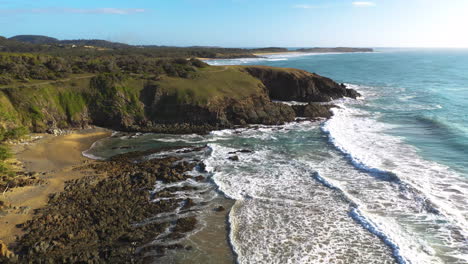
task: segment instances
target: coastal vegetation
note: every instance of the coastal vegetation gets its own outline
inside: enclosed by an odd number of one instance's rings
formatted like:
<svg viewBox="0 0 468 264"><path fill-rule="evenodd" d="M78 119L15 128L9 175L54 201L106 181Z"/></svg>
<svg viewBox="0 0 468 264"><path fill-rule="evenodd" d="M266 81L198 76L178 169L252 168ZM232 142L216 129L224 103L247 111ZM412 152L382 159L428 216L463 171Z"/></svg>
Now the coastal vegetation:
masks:
<svg viewBox="0 0 468 264"><path fill-rule="evenodd" d="M9 161L13 158L11 151L7 143L9 141L14 141L19 140L25 137L29 134L29 130L23 126L19 126L13 128L7 129L3 127L0 127L0 191L2 192L6 190L6 188L16 186L21 179L15 176L15 170Z"/></svg>
<svg viewBox="0 0 468 264"><path fill-rule="evenodd" d="M141 55L146 57L161 58L188 58L192 57L201 58L219 59L234 58L254 58L259 57L263 53L307 52L370 52L374 50L367 48L349 48L345 47L341 48L306 48L294 50L290 50L286 48L278 47L250 48L229 48L198 46L184 47L163 46L149 45L130 45L122 43L99 40L60 40L46 36L26 35L21 35L8 38L0 37L0 52L33 53L54 55L57 56L90 56Z"/></svg>
<svg viewBox="0 0 468 264"><path fill-rule="evenodd" d="M248 124L280 124L294 119L296 112L289 106L272 102L272 100L297 100L305 102L314 101L326 102L342 96L357 97L349 89L326 78L299 70L262 67L220 67L208 66L195 60L188 60L183 64L178 60L164 63L160 68L144 68L140 73L124 71L119 67L115 72L89 72L80 75L70 74L64 79L40 82L36 80L23 83L14 83L5 86L0 91L0 98L5 101L5 108L2 112L4 116L3 126L12 128L24 126L35 132L51 132L57 129L82 128L92 124L127 131L137 131L183 133L206 132L210 130ZM281 88L277 84L282 84L290 88L284 92L277 92ZM192 66L199 63L199 67Z"/></svg>
<svg viewBox="0 0 468 264"><path fill-rule="evenodd" d="M329 116L328 106L321 105L306 109L315 109L310 111L274 102L271 100L294 100L306 102L315 101L326 102L342 96L357 97L351 90L328 79L317 75L294 69L283 69L267 67L211 66L197 59L188 57L172 58L162 58L138 54L122 55L114 55L91 53L81 56L60 56L43 53L20 53L2 52L0 57L0 162L1 186L6 187L13 173L7 161L10 157L6 142L20 139L30 131L53 133L65 129L84 128L94 125L125 131L180 133L205 133L211 130L249 124L282 124L306 113L308 118L316 118Z"/></svg>
<svg viewBox="0 0 468 264"><path fill-rule="evenodd" d="M0 74L0 172L5 175L9 171L5 161L9 158L9 152L4 142L19 139L29 132L54 132L61 129L84 128L90 125L97 125L119 130L134 131L182 133L203 133L210 130L249 124L280 124L294 119L298 114L309 113L309 118L321 117L283 104L271 102L273 100L294 100L306 102L315 101L325 102L344 96L357 97L355 92L326 78L299 70L262 67L225 66L221 67L210 66L194 57L240 56L257 52L281 52L287 49L273 47L258 49L228 49L209 47L195 47L187 48L148 46L140 47L97 40L62 41L42 36L19 36L8 39L0 38ZM326 107L319 106L321 113L328 112ZM96 45L96 50L84 45Z"/></svg>
<svg viewBox="0 0 468 264"><path fill-rule="evenodd" d="M271 52L284 52L288 49L275 47L252 49L232 48L210 47L195 46L191 47L179 47L146 45L131 45L101 40L65 40L61 41L45 36L27 36L16 36L8 39L0 36L0 52L35 53L63 56L116 55L143 55L147 57L162 58L198 57L201 58L218 58L257 57L252 53Z"/></svg>
<svg viewBox="0 0 468 264"><path fill-rule="evenodd" d="M41 54L27 53L0 53L0 87L12 84L20 85L35 80L55 80L64 79L75 74L124 73L153 75L155 76L163 74L185 78L189 78L195 70L194 68L202 68L208 65L196 59L192 59L188 60L183 58L171 59L165 59L148 57L141 55L130 55L126 56L122 55L109 56L103 55L73 56L54 56Z"/></svg>
<svg viewBox="0 0 468 264"><path fill-rule="evenodd" d="M204 47L181 48L148 46L140 47L102 41L81 41L65 42L44 37L24 36L11 39L0 38L0 106L0 192L6 192L12 188L43 183L46 172L23 171L14 160L9 146L31 132L57 134L67 131L95 126L126 132L187 133L205 133L217 129L243 127L252 124L277 125L293 121L298 117L309 119L328 118L332 105L322 103L338 98L359 96L357 92L322 76L301 70L258 66L211 66L195 57L209 57L213 58L255 56L252 52L283 52L283 48L246 49L228 49ZM18 256L7 261L76 262L137 262L146 257L145 250L162 254L165 250L179 248L178 243L172 248L144 246L154 237L165 233L170 226L170 236L182 237L195 228L196 220L193 216L179 219L174 223L165 222L134 227L133 223L143 221L154 214L170 212L183 202L183 210L189 210L195 203L191 200L152 203L148 202L148 190L153 187L156 180L169 183L183 181L192 177L185 173L195 168L203 172L204 164L178 162L177 158L156 159L142 162L141 155L149 153L134 153L129 156L117 156L108 161L78 168L53 167L51 171L58 170L60 175L68 175L74 169L93 173L95 176L65 183L65 192L50 196L46 207L33 216L32 220L18 225L27 235L20 237L14 251ZM25 211L0 200L0 213ZM170 197L180 190L171 186L170 190L155 194L159 197ZM278 101L303 101L301 106L292 106ZM134 244L142 247L136 251ZM109 176L102 179L101 173ZM194 180L205 181L202 177Z"/></svg>

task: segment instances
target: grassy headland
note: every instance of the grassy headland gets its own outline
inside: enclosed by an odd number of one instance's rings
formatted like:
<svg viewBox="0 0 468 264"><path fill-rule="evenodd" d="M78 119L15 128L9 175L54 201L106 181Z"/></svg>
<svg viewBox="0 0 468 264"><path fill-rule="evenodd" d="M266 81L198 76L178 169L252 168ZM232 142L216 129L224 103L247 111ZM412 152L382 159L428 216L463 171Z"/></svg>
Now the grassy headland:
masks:
<svg viewBox="0 0 468 264"><path fill-rule="evenodd" d="M251 123L278 124L293 120L296 114L291 107L275 104L271 100L327 101L342 96L350 96L345 88L326 78L293 69L276 69L265 67L220 67L210 66L199 60L189 57L207 55L203 52L215 52L210 57L233 56L256 52L285 52L283 48L243 49L227 49L204 47L181 48L167 47L138 47L100 41L60 41L34 36L25 36L11 39L0 38L0 45L4 52L0 53L0 142L19 138L28 132L53 132L59 129L84 128L90 125L97 125L120 130L182 133L199 132ZM9 157L7 148L2 142L0 160L0 170L6 173L8 167L5 162ZM91 44L101 45L101 50L89 50Z"/></svg>
<svg viewBox="0 0 468 264"><path fill-rule="evenodd" d="M11 143L20 140L30 132L60 134L61 130L81 129L96 126L122 131L180 133L205 133L211 130L256 124L276 125L292 121L297 117L318 118L329 117L331 105L315 104L343 97L357 97L358 93L330 79L301 70L255 66L211 66L193 57L225 58L250 57L255 53L288 52L281 48L247 49L228 49L208 47L182 47L134 46L97 40L62 41L39 36L22 36L10 39L0 38L0 92L0 191L18 203L13 208L0 200L0 214L2 209L18 212L21 216L9 215L7 229L14 231L0 233L11 242L13 234L19 234L18 230L9 228L17 224L29 233L21 238L14 252L21 253L20 260L30 261L39 258L42 262L133 261L135 250L133 243L143 245L170 225L165 223L133 229L132 223L144 220L150 213L170 211L177 203L147 203L147 189L153 187L156 180L175 182L187 179L185 172L194 168L197 164L174 165L175 158L135 163L132 157L123 156L90 168L93 172L109 174L111 179L88 178L65 183L65 180L81 178L85 175L74 171L74 167L83 161L81 151L107 132L82 136L70 135L56 138L48 137L15 157L28 163L24 172L12 158ZM196 221L194 217L178 219L173 236L179 236L192 230ZM48 206L25 225L21 223L32 217L32 210L44 206L48 201ZM275 101L302 101L309 105L291 106ZM33 184L40 185L20 190L10 191L12 187L22 187ZM66 185L66 192L47 198L50 193L62 190ZM188 199L183 209L189 210L194 202ZM0 240L0 249L5 248ZM159 247L158 252L166 250ZM36 171L46 172L40 175Z"/></svg>

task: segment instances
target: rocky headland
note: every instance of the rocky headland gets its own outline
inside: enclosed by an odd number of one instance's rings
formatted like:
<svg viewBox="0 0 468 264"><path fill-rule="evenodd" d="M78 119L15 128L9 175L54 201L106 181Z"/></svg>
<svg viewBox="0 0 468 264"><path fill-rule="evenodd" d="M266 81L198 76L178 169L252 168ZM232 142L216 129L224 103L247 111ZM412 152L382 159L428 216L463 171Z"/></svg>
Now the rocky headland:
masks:
<svg viewBox="0 0 468 264"><path fill-rule="evenodd" d="M335 82L331 79L301 70L256 66L227 66L202 68L191 78L161 76L155 80L132 75L124 76L107 74L76 80L65 80L47 84L0 90L1 111L9 118L0 118L0 122L4 127L25 126L34 132L49 132L59 129L83 128L93 125L123 131L182 133L205 133L211 130L254 124L277 125L292 121L297 117L303 117L304 113L308 113L307 117L317 118L330 116L327 111L328 107L316 102L326 102L343 97L356 98L359 94L355 91ZM288 105L275 102L275 100L286 101L292 100L309 103L313 106L306 112Z"/></svg>
<svg viewBox="0 0 468 264"><path fill-rule="evenodd" d="M190 70L190 75L152 75L113 73L93 74L25 85L0 88L0 128L6 131L24 127L33 132L59 134L63 131L98 126L114 130L130 132L181 133L206 133L212 130L247 126L252 124L279 125L293 121L298 117L309 119L329 118L332 100L344 97L356 98L359 94L355 91L326 77L300 70L258 66L201 66ZM190 171L202 172L205 166L196 158L187 160L173 154L149 159L144 157L169 149L159 149L119 155L105 161L88 161L82 166L80 147L73 145L69 152L79 156L65 162L61 159L70 155L62 151L54 157L44 153L28 161L48 169L47 173L41 171L28 176L37 185L55 184L53 180L61 179L44 202L35 206L32 214L16 225L17 239L8 245L0 244L4 262L25 263L148 263L162 256L168 249L190 250L179 243L155 244L155 239L176 241L195 229L198 220L192 213L197 205L192 199L178 199L177 192L192 191L196 187L184 185L163 188L157 192L152 191L156 185L190 181L195 182L208 181L203 177L193 177ZM170 151L196 154L200 149L189 146L183 149ZM10 175L2 180L3 191L9 191ZM299 101L302 105L291 105L278 101ZM0 204L5 211L12 210L11 205ZM238 160L235 155L227 158L234 162ZM223 207L215 207L217 212L225 211ZM186 216L179 216L181 212L191 212ZM171 215L176 217L157 217Z"/></svg>

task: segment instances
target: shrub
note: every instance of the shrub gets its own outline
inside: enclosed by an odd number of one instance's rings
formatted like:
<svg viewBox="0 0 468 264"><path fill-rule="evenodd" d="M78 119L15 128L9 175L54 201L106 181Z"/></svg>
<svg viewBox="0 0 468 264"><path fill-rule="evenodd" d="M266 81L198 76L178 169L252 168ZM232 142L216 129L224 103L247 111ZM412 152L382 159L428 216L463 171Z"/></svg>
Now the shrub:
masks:
<svg viewBox="0 0 468 264"><path fill-rule="evenodd" d="M178 76L177 72L173 64L168 64L170 63L163 65L163 68L167 75L174 77Z"/></svg>
<svg viewBox="0 0 468 264"><path fill-rule="evenodd" d="M3 161L4 161L12 156L9 150L6 146L2 145L0 145L0 162Z"/></svg>
<svg viewBox="0 0 468 264"><path fill-rule="evenodd" d="M0 85L7 85L12 83L12 79L10 77L6 76L0 76Z"/></svg>
<svg viewBox="0 0 468 264"><path fill-rule="evenodd" d="M208 66L208 64L198 59L194 58L190 59L190 61L191 65L196 67L199 68L203 68Z"/></svg>
<svg viewBox="0 0 468 264"><path fill-rule="evenodd" d="M0 162L0 176L7 175L10 173L10 172L7 166L1 161Z"/></svg>
<svg viewBox="0 0 468 264"><path fill-rule="evenodd" d="M28 128L22 126L12 129L8 130L4 135L4 139L7 140L11 139L14 140L22 138L26 136L29 132Z"/></svg>
<svg viewBox="0 0 468 264"><path fill-rule="evenodd" d="M174 64L187 65L189 64L189 61L187 59L183 58L177 58L172 61Z"/></svg>

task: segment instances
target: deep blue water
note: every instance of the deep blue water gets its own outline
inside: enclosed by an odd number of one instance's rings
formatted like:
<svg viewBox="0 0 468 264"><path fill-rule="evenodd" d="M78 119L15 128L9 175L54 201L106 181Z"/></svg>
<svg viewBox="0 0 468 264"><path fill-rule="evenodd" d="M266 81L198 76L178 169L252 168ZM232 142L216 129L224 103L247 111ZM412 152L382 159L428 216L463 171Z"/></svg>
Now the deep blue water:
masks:
<svg viewBox="0 0 468 264"><path fill-rule="evenodd" d="M401 263L468 263L468 136L468 50L424 49L378 49L373 53L322 54L287 54L269 55L261 59L240 59L209 62L216 65L231 64L262 65L297 68L329 77L359 91L364 96L357 100L340 100L332 118L320 126L323 134L331 143L329 147L322 146L330 156L322 163L317 155L304 158L318 174L316 178L326 186L341 192L356 205L357 213L350 213L354 221L381 239L391 249L396 260ZM319 138L306 138L294 135L304 153L317 153ZM300 135L311 135L309 131Z"/></svg>
<svg viewBox="0 0 468 264"><path fill-rule="evenodd" d="M281 67L290 67L302 69L329 77L339 82L350 83L358 85L367 86L375 96L363 107L369 111L382 113L381 121L397 125L391 132L395 135L404 137L407 143L416 146L424 157L444 164L468 177L468 49L377 49L375 53L329 54L294 57L282 56L272 56L267 60L248 60L241 64L257 64Z"/></svg>

